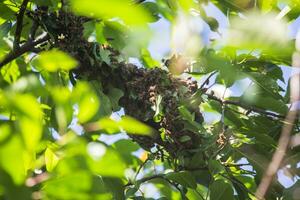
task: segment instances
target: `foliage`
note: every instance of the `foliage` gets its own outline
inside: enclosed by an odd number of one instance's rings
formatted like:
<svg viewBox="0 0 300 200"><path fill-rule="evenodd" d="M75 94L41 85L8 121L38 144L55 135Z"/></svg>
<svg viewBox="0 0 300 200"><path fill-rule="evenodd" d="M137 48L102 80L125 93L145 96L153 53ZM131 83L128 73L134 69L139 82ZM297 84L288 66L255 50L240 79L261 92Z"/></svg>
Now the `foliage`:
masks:
<svg viewBox="0 0 300 200"><path fill-rule="evenodd" d="M133 0L0 0L0 199L198 199L218 200L223 199L256 199L255 192L277 146L284 118L289 109L289 81L284 75L283 67L290 68L295 41L288 36L287 26L300 15L299 1L273 0L237 0L233 1L203 0L157 0L153 1ZM172 25L172 52L162 61L153 58L148 48L151 37L151 24L164 20ZM299 192L299 181L286 190L277 176L269 190L266 199L296 199ZM299 174L299 155L297 147L288 151L281 167L291 179L296 179ZM217 16L209 16L207 6L215 7L230 24L225 33L221 29ZM200 25L209 28L210 33L218 36L207 44L202 40ZM238 95L225 95L227 91L237 87L243 80L251 83ZM144 66L138 67L128 61L134 56ZM299 118L293 127L292 134L299 132ZM223 87L222 94L212 90L214 86ZM217 116L213 122L208 121L211 116Z"/></svg>

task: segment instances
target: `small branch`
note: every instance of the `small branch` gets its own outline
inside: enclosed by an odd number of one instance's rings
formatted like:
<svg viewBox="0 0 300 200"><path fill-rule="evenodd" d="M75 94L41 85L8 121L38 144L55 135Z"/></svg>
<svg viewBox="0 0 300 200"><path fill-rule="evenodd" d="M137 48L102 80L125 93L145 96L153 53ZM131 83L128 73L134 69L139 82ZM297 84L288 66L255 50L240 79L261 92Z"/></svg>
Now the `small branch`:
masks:
<svg viewBox="0 0 300 200"><path fill-rule="evenodd" d="M136 181L137 182L143 183L149 181L153 179L160 178L164 179L164 174L157 174L155 175L150 176L146 177L145 177ZM133 185L133 183L132 182L128 182L125 186L126 187Z"/></svg>
<svg viewBox="0 0 300 200"><path fill-rule="evenodd" d="M16 50L20 48L20 39L23 26L23 19L26 8L29 1L30 0L24 0L21 5L19 12L16 19L16 27L15 36L14 40L13 49Z"/></svg>
<svg viewBox="0 0 300 200"><path fill-rule="evenodd" d="M284 116L282 115L267 111L263 109L258 108L253 106L248 105L241 102L229 100L225 100L219 99L219 98L215 96L210 94L206 94L208 98L213 100L217 101L222 104L226 104L235 105L254 112L262 114L269 116L280 118L284 118Z"/></svg>
<svg viewBox="0 0 300 200"><path fill-rule="evenodd" d="M35 46L44 42L50 39L50 37L51 36L47 35L46 36L39 39L35 41L28 42L18 49L14 51L12 51L8 54L7 55L0 63L0 69L5 65L17 58L25 53L30 51L35 50Z"/></svg>
<svg viewBox="0 0 300 200"><path fill-rule="evenodd" d="M251 164L247 163L221 163L226 167L234 167L249 166L253 166Z"/></svg>
<svg viewBox="0 0 300 200"><path fill-rule="evenodd" d="M139 167L136 173L135 178L136 179L141 170L149 160L149 158L147 158Z"/></svg>
<svg viewBox="0 0 300 200"><path fill-rule="evenodd" d="M162 179L166 181L170 184L174 186L181 194L182 195L184 195L180 188L179 188L177 184L174 183L167 178L166 179L165 174L156 174L151 176L145 177L135 182L143 183L147 182L151 180L159 178L160 179ZM127 187L132 185L134 184L130 182L126 184L125 187Z"/></svg>
<svg viewBox="0 0 300 200"><path fill-rule="evenodd" d="M35 35L39 26L38 22L34 20L30 31L28 39L29 41L33 41L35 37Z"/></svg>
<svg viewBox="0 0 300 200"><path fill-rule="evenodd" d="M203 89L204 86L210 83L209 82L209 81L211 77L217 73L217 71L215 71L211 73L202 84L199 89Z"/></svg>
<svg viewBox="0 0 300 200"><path fill-rule="evenodd" d="M147 0L135 0L134 3L139 4L145 2Z"/></svg>

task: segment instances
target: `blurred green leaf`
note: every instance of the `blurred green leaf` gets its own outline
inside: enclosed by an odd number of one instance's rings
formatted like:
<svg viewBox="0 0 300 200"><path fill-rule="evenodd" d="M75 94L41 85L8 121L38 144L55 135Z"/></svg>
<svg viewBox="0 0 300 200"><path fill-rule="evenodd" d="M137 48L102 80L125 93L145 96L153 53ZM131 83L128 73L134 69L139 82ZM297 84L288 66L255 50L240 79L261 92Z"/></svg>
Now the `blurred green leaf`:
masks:
<svg viewBox="0 0 300 200"><path fill-rule="evenodd" d="M34 152L42 136L43 119L42 112L40 105L37 101L32 95L26 94L15 94L11 92L6 93L4 101L2 103L10 108L16 112L18 121L18 125L19 129L22 134L24 142L26 146L29 150Z"/></svg>
<svg viewBox="0 0 300 200"><path fill-rule="evenodd" d="M108 1L104 0L87 0L83 2L79 0L72 0L71 2L72 8L77 14L84 15L97 18L108 19L118 17L128 24L133 25L140 25L145 23L151 20L151 17L146 10L142 7L137 5L133 5L130 0L112 0ZM98 9L100 8L106 8L104 9Z"/></svg>
<svg viewBox="0 0 300 200"><path fill-rule="evenodd" d="M224 171L226 170L224 168L219 161L215 160L210 160L208 165L210 173L212 174L212 176Z"/></svg>
<svg viewBox="0 0 300 200"><path fill-rule="evenodd" d="M142 62L145 67L150 68L159 67L160 65L160 63L152 58L150 53L147 49L143 48L141 51L141 56Z"/></svg>
<svg viewBox="0 0 300 200"><path fill-rule="evenodd" d="M76 171L76 173L69 174L63 175L65 176L55 178L46 182L44 189L45 192L50 199L77 199L75 200L84 199L89 199L89 192L91 187L92 179L91 175L88 172L84 171Z"/></svg>
<svg viewBox="0 0 300 200"><path fill-rule="evenodd" d="M23 153L24 155L25 150L22 144L22 142L18 135L14 135L4 144L1 145L0 152L0 166L11 176L13 180L16 185L20 185L24 182L26 175L26 170L24 164Z"/></svg>
<svg viewBox="0 0 300 200"><path fill-rule="evenodd" d="M19 77L21 74L19 70L19 68L15 60L7 64L3 67L1 69L1 74L3 78L6 82L11 83L15 82Z"/></svg>
<svg viewBox="0 0 300 200"><path fill-rule="evenodd" d="M180 113L180 114L184 120L191 121L191 122L194 121L195 116L184 106L180 106L178 109Z"/></svg>
<svg viewBox="0 0 300 200"><path fill-rule="evenodd" d="M119 122L120 127L126 131L126 132L131 134L148 135L152 135L153 131L150 127L143 123L131 117L127 116L123 116L121 120Z"/></svg>
<svg viewBox="0 0 300 200"><path fill-rule="evenodd" d="M7 20L13 20L15 16L15 12L2 2L0 2L0 17Z"/></svg>
<svg viewBox="0 0 300 200"><path fill-rule="evenodd" d="M236 47L240 49L257 50L262 50L270 54L279 54L284 48L287 53L291 51L288 41L289 41L288 36L287 30L286 23L283 19L276 19L276 14L267 14L263 15L259 13L252 12L247 14L244 19L237 17L232 21L232 26L229 31L228 36L227 45L230 46ZM271 30L273 34L269 34Z"/></svg>
<svg viewBox="0 0 300 200"><path fill-rule="evenodd" d="M278 1L276 0L260 0L259 3L262 11L264 12L268 12L272 10L273 8L277 6Z"/></svg>
<svg viewBox="0 0 300 200"><path fill-rule="evenodd" d="M55 153L53 152L51 148L47 148L45 152L45 162L47 171L52 172L50 171L54 171L53 170L57 164L59 160Z"/></svg>
<svg viewBox="0 0 300 200"><path fill-rule="evenodd" d="M74 102L74 103L78 103L78 107L79 111L77 116L80 123L84 123L90 120L99 110L99 106L100 104L98 98L95 93L92 89L87 83L83 82L77 82L77 83L73 91L72 98Z"/></svg>
<svg viewBox="0 0 300 200"><path fill-rule="evenodd" d="M144 2L141 4L148 12L149 13L150 13L152 17L152 21L150 22L155 22L159 20L160 19L159 12L160 10L157 4L158 3L150 2Z"/></svg>
<svg viewBox="0 0 300 200"><path fill-rule="evenodd" d="M39 69L44 69L50 72L54 72L60 70L69 70L77 66L77 61L70 56L68 54L56 49L52 49L52 50L40 53L38 57L37 58L33 60L33 65L37 67Z"/></svg>
<svg viewBox="0 0 300 200"><path fill-rule="evenodd" d="M121 109L120 105L119 107L119 102L120 98L124 95L124 92L121 90L117 88L112 88L112 86L109 90L109 93L106 95L109 97L112 107L113 111L117 111Z"/></svg>
<svg viewBox="0 0 300 200"><path fill-rule="evenodd" d="M123 160L119 154L114 150L110 148L105 147L103 144L92 142L94 143L89 143L87 147L88 154L90 155L90 159L88 159L88 164L93 172L102 176L115 177L123 177L124 175L124 171L126 168L126 166ZM113 165L111 164L114 163Z"/></svg>

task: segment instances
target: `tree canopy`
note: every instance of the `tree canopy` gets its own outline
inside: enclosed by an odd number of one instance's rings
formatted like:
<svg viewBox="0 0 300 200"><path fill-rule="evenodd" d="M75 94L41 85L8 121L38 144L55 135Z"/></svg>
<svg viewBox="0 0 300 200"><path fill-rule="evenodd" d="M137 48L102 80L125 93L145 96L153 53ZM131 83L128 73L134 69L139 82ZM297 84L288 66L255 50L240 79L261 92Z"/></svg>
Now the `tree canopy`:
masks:
<svg viewBox="0 0 300 200"><path fill-rule="evenodd" d="M300 34L296 35L300 11L300 1L294 0L95 0L0 0L0 198L5 200L30 199L88 200L101 199L166 199L215 200L280 199L285 200L300 199L299 164L300 125L298 112L300 99ZM170 42L168 51L155 52L148 47L154 37L159 40L155 49L162 48L159 43ZM160 31L161 26L169 26L168 42Z"/></svg>

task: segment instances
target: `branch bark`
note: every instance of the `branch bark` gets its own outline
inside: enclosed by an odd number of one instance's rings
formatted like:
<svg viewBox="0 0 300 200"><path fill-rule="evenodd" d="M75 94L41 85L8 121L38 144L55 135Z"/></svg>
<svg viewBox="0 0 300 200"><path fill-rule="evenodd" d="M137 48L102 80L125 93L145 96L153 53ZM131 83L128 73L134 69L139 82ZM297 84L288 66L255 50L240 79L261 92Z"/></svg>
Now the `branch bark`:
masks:
<svg viewBox="0 0 300 200"><path fill-rule="evenodd" d="M241 102L229 100L225 100L219 99L219 98L215 96L210 94L206 94L209 99L217 101L222 104L226 104L235 105L254 112L278 118L284 118L284 116L279 114L267 111L263 109L262 109L252 106L246 104Z"/></svg>
<svg viewBox="0 0 300 200"><path fill-rule="evenodd" d="M30 0L24 0L21 5L19 12L16 19L16 27L15 36L14 40L13 49L16 50L20 48L20 40L21 34L23 27L23 21L24 15L27 5L29 1Z"/></svg>
<svg viewBox="0 0 300 200"><path fill-rule="evenodd" d="M27 52L34 50L36 45L40 44L50 39L50 36L48 35L45 36L35 41L32 41L28 42L21 47L17 49L12 51L8 54L7 55L0 63L0 69L5 65L22 55Z"/></svg>

